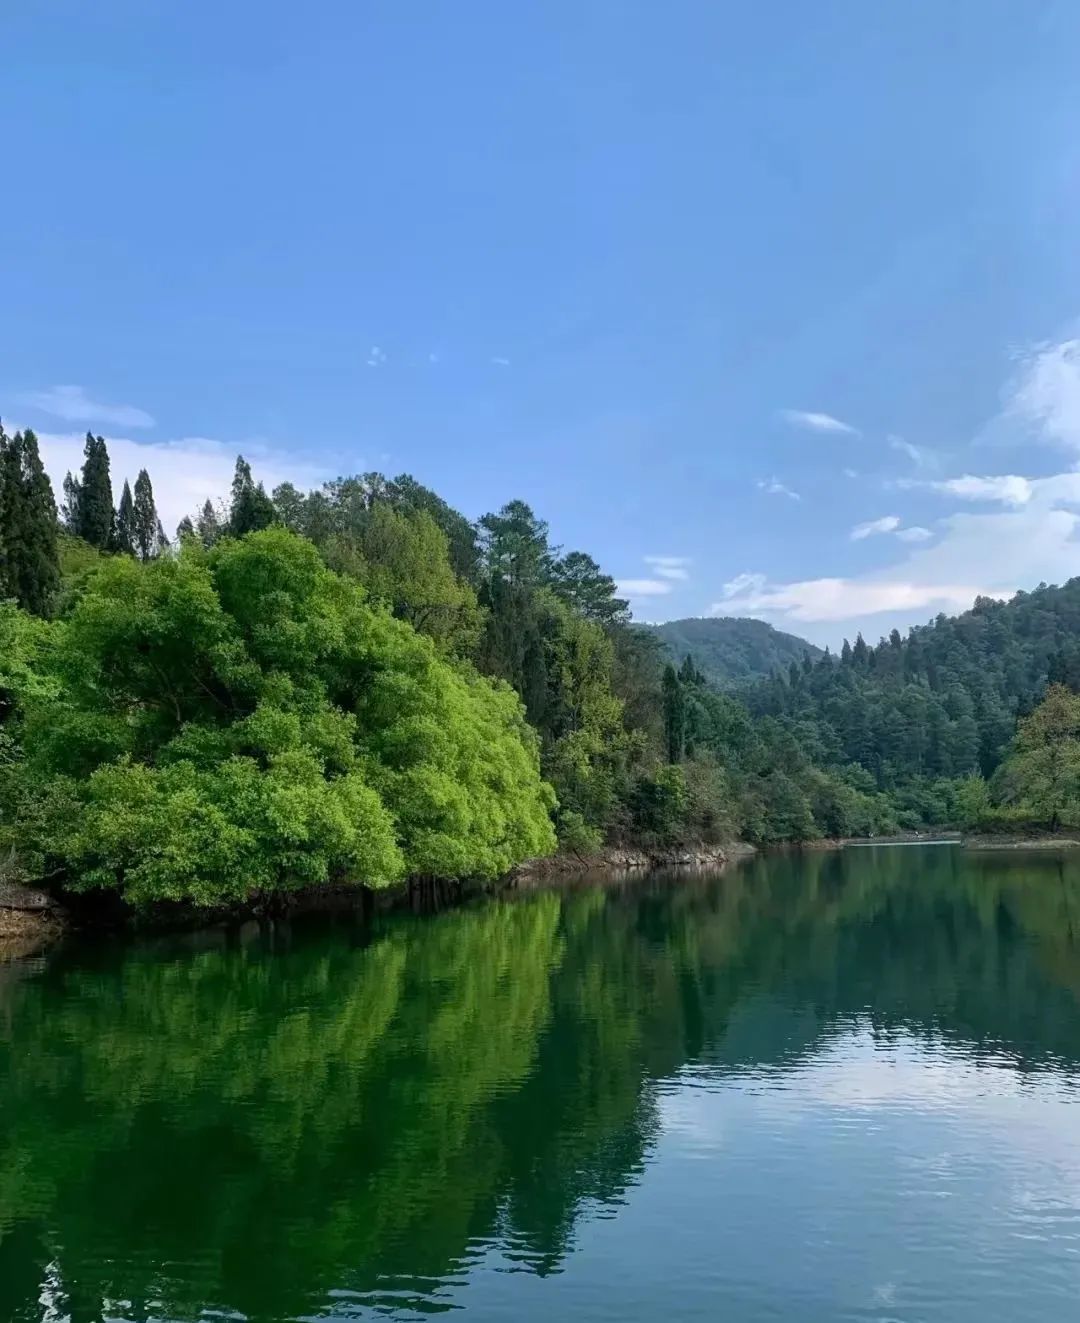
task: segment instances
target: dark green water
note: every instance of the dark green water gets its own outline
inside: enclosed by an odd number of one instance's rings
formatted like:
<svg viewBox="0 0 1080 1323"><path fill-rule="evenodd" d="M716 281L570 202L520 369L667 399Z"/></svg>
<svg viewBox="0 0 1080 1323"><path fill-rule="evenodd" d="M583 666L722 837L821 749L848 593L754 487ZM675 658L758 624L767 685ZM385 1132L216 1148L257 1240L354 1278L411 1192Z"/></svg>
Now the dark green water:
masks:
<svg viewBox="0 0 1080 1323"><path fill-rule="evenodd" d="M950 848L882 849L750 862L721 876L538 892L427 917L319 920L156 941L78 947L29 964L0 967L0 1320L240 1320L418 1318L453 1308L487 1320L850 1320L1037 1323L1080 1318L1080 861L967 855Z"/></svg>

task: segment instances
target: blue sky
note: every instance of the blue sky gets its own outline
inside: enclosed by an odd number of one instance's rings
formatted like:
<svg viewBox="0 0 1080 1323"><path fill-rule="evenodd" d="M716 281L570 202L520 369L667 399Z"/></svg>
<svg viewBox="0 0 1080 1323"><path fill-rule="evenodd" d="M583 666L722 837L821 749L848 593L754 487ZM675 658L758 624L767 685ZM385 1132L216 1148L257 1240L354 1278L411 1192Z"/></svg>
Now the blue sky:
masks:
<svg viewBox="0 0 1080 1323"><path fill-rule="evenodd" d="M518 495L549 520L556 542L589 550L624 583L643 619L707 613L754 614L823 643L915 622L1080 569L1080 80L1080 5L1009 0L663 5L638 3L450 4L168 0L9 0L0 13L5 202L0 211L0 409L7 424L37 428L57 487L88 425L107 434L120 476L148 464L167 521L224 490L238 449L270 484L288 475L304 483L367 468L412 472L473 517Z"/></svg>

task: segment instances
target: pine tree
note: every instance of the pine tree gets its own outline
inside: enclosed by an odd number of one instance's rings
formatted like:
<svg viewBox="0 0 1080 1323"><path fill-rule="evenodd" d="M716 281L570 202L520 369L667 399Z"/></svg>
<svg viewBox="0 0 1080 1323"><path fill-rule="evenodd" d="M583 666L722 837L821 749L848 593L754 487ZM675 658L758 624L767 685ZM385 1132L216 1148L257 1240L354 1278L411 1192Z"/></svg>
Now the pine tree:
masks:
<svg viewBox="0 0 1080 1323"><path fill-rule="evenodd" d="M104 438L87 432L84 451L85 458L81 478L77 485L77 498L75 502L76 519L70 530L99 550L111 549L114 545L115 529L115 518L108 452ZM69 487L65 481L65 497Z"/></svg>
<svg viewBox="0 0 1080 1323"><path fill-rule="evenodd" d="M241 537L250 532L264 528L275 522L276 512L272 501L266 493L262 483L256 484L253 479L250 465L242 456L238 456L232 486L232 498L229 522L229 531L232 537Z"/></svg>
<svg viewBox="0 0 1080 1323"><path fill-rule="evenodd" d="M64 497L61 509L61 516L65 527L68 531L77 537L80 514L81 485L78 479L69 471L63 481L63 493Z"/></svg>
<svg viewBox="0 0 1080 1323"><path fill-rule="evenodd" d="M185 516L180 520L176 530L177 542L182 543L189 539L194 539L196 535L195 527L193 522L189 516Z"/></svg>
<svg viewBox="0 0 1080 1323"><path fill-rule="evenodd" d="M132 511L132 541L135 553L141 560L146 561L158 555L168 544L164 536L154 501L152 485L147 470L141 469L135 483Z"/></svg>
<svg viewBox="0 0 1080 1323"><path fill-rule="evenodd" d="M0 564L4 593L14 597L25 609L39 615L47 614L60 579L57 543L57 512L52 488L41 462L36 435L28 429L8 439L0 427Z"/></svg>
<svg viewBox="0 0 1080 1323"><path fill-rule="evenodd" d="M674 668L670 663L665 666L662 678L662 693L665 739L668 761L673 764L680 762L684 751L686 728L686 705L684 691Z"/></svg>
<svg viewBox="0 0 1080 1323"><path fill-rule="evenodd" d="M219 540L222 534L221 522L211 500L207 499L201 511L196 520L195 529L197 535L205 547L210 547Z"/></svg>
<svg viewBox="0 0 1080 1323"><path fill-rule="evenodd" d="M129 483L125 480L116 518L115 531L115 549L122 554L134 555L135 550L134 537L134 509L132 493Z"/></svg>

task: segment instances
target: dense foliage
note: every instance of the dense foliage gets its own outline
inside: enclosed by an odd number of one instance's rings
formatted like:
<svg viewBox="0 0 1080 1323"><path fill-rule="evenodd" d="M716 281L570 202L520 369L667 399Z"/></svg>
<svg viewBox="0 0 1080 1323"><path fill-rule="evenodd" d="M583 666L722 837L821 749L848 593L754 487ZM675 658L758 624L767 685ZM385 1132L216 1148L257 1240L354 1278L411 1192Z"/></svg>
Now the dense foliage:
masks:
<svg viewBox="0 0 1080 1323"><path fill-rule="evenodd" d="M721 688L730 688L750 681L770 677L777 669L785 671L793 661L800 664L807 655L814 661L823 655L822 650L798 637L778 630L766 622L749 618L705 617L680 619L650 626L662 640L667 656L677 667L688 654L709 683Z"/></svg>
<svg viewBox="0 0 1080 1323"><path fill-rule="evenodd" d="M561 846L586 853L605 842L669 843L739 837L768 844L937 824L1062 824L1080 813L1070 745L1048 753L1032 744L1039 722L1022 724L1052 680L1050 725L1069 727L1063 712L1080 677L1080 581L993 603L869 647L861 637L836 658L753 621L682 621L660 630L635 627L613 581L586 552L552 546L546 523L518 499L472 523L409 475L357 474L304 494L288 483L268 494L240 456L228 506L206 502L167 542L145 470L113 511L106 442L89 435L80 478L68 478L62 530L32 432L0 438L1 575L8 604L0 619L0 849L29 876L75 887L111 887L133 901L174 898L208 903L343 877L379 885L407 875L492 877L526 856ZM721 690L709 673L749 674L789 654L769 678Z"/></svg>

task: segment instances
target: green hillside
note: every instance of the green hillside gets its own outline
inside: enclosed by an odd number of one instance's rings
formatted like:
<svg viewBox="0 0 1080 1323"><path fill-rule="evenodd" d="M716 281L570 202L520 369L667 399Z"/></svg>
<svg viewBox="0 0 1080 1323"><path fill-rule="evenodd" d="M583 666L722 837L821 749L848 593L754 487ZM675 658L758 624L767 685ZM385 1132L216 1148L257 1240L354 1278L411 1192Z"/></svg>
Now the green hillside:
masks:
<svg viewBox="0 0 1080 1323"><path fill-rule="evenodd" d="M802 662L807 653L814 661L823 655L822 650L800 638L777 630L766 622L747 618L707 617L682 619L649 626L662 640L673 661L678 665L688 654L710 683L726 688L768 676L778 667L786 671L792 661Z"/></svg>

